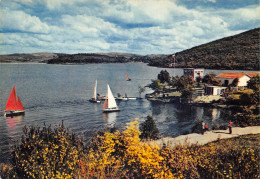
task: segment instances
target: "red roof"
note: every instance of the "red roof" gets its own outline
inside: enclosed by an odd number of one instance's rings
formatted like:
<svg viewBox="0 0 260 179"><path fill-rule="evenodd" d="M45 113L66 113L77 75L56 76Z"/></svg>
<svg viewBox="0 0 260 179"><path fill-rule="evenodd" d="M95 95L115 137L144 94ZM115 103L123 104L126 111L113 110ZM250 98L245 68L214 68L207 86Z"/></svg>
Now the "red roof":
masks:
<svg viewBox="0 0 260 179"><path fill-rule="evenodd" d="M260 75L260 73L245 73L249 76L252 77L259 75Z"/></svg>
<svg viewBox="0 0 260 179"><path fill-rule="evenodd" d="M232 79L239 78L243 77L245 75L249 75L247 76L252 77L260 74L258 73L222 73L216 77L219 78L228 78Z"/></svg>

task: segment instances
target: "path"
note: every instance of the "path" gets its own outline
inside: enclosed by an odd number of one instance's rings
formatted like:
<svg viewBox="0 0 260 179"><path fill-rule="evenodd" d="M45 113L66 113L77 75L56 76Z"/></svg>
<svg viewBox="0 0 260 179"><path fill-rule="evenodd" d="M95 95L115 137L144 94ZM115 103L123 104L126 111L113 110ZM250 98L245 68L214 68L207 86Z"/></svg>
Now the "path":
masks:
<svg viewBox="0 0 260 179"><path fill-rule="evenodd" d="M190 144L197 144L202 145L206 144L210 142L217 141L218 139L222 139L236 137L243 135L252 134L259 134L260 132L260 126L251 126L249 127L243 127L245 128L237 127L233 127L232 130L232 134L228 134L229 130L221 130L207 131L207 132L203 134L205 135L194 133L186 135L182 135L175 138L166 137L158 140L156 142L160 146L164 145L162 144L164 143L173 147L177 144L184 144L187 142L186 141Z"/></svg>

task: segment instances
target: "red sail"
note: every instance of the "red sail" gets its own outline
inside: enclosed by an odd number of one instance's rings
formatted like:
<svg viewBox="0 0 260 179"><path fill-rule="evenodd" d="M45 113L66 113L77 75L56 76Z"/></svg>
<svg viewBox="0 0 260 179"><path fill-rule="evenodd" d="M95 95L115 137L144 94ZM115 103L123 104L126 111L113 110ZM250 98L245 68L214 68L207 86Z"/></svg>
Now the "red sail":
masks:
<svg viewBox="0 0 260 179"><path fill-rule="evenodd" d="M127 80L131 80L128 75L126 71L126 78Z"/></svg>
<svg viewBox="0 0 260 179"><path fill-rule="evenodd" d="M107 105L108 102L108 99L106 98L104 103L103 110L108 107L108 103Z"/></svg>
<svg viewBox="0 0 260 179"><path fill-rule="evenodd" d="M19 97L17 96L18 101L17 102L17 108L20 110L24 110L24 108Z"/></svg>
<svg viewBox="0 0 260 179"><path fill-rule="evenodd" d="M14 85L10 95L7 102L6 107L6 109L4 110L8 111L23 110L24 110L24 108L19 98L16 94L15 85Z"/></svg>

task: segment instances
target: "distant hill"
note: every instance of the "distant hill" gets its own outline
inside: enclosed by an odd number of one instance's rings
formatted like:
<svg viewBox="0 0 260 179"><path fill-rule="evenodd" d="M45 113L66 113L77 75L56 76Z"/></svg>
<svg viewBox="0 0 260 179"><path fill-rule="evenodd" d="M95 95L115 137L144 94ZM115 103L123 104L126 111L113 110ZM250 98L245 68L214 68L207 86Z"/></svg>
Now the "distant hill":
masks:
<svg viewBox="0 0 260 179"><path fill-rule="evenodd" d="M16 54L4 55L0 55L0 63L45 63L49 60L51 59L58 58L58 55L53 53L47 53L43 52L41 53L23 54Z"/></svg>
<svg viewBox="0 0 260 179"><path fill-rule="evenodd" d="M241 70L259 70L259 28L255 28L257 29L250 30L237 35L232 36L223 38L215 41L194 47L190 49L179 52L175 54L176 62L176 67L188 67L212 69ZM159 58L155 60L150 62L149 65L154 66L167 67L170 61L172 61L171 56L168 56L168 58L160 59Z"/></svg>
<svg viewBox="0 0 260 179"><path fill-rule="evenodd" d="M117 53L113 52L111 53L88 53L70 54L57 54L58 56L58 58L56 58L48 60L48 63L51 64L58 64L56 63L63 64L71 64L75 63L77 64L96 63L121 63L134 62L138 62L141 60L138 58L142 57L139 55L123 53Z"/></svg>
<svg viewBox="0 0 260 179"><path fill-rule="evenodd" d="M47 61L50 64L57 64L55 63L63 64L80 63L78 64L93 63L120 63L139 62L150 63L155 60L160 59L168 59L168 55L141 55L126 53L122 53L113 52L109 53L84 53L68 55L69 54L57 54L59 58L55 58Z"/></svg>
<svg viewBox="0 0 260 179"><path fill-rule="evenodd" d="M176 61L176 67L178 68L188 67L212 69L241 70L259 70L259 28L253 29L240 34L224 38L179 52L175 53ZM48 53L20 54L4 55L0 55L0 63L24 62L58 64L75 64L98 63L117 63L140 62L147 63L152 66L163 67L169 67L169 64L173 61L170 54L161 55L159 54L141 55L126 53L110 52L112 53L88 53L70 54Z"/></svg>

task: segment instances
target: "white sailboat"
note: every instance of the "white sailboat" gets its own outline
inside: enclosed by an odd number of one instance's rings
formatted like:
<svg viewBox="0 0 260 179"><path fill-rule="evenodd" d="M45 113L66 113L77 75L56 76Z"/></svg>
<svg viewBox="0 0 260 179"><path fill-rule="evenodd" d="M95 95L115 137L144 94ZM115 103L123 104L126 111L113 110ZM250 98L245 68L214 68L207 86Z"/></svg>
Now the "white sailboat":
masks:
<svg viewBox="0 0 260 179"><path fill-rule="evenodd" d="M106 95L107 97L104 104L103 108L103 112L113 112L120 111L117 105L114 97L108 84L107 85L107 95Z"/></svg>
<svg viewBox="0 0 260 179"><path fill-rule="evenodd" d="M94 92L93 97L88 101L95 103L100 103L101 101L97 99L97 91L96 93L97 89L97 80L95 81Z"/></svg>

